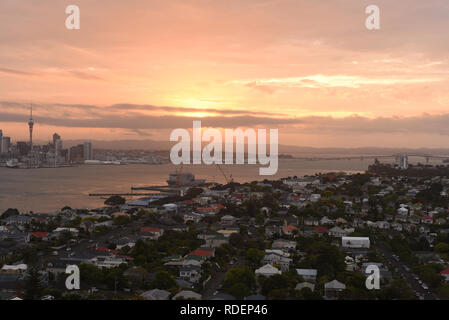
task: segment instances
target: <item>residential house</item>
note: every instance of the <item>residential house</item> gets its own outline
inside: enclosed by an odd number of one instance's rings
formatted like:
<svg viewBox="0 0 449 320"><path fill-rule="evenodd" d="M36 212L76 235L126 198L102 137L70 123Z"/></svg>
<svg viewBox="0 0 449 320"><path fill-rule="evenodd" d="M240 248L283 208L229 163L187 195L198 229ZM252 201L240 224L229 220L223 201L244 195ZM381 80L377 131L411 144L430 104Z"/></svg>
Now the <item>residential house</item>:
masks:
<svg viewBox="0 0 449 320"><path fill-rule="evenodd" d="M147 291L146 291L140 294L140 296L144 298L146 300L168 300L171 293L165 290L155 289Z"/></svg>
<svg viewBox="0 0 449 320"><path fill-rule="evenodd" d="M433 224L433 217L429 216L422 216L421 219L421 223L426 224Z"/></svg>
<svg viewBox="0 0 449 320"><path fill-rule="evenodd" d="M297 227L292 225L286 225L282 226L282 231L284 235L288 235L288 236L292 235L297 231Z"/></svg>
<svg viewBox="0 0 449 320"><path fill-rule="evenodd" d="M295 241L292 241L284 239L276 239L278 240L274 240L272 244L272 249L277 249L291 251L296 250L296 247L297 245Z"/></svg>
<svg viewBox="0 0 449 320"><path fill-rule="evenodd" d="M198 283L201 277L201 267L196 265L188 264L189 265L184 265L180 268L179 273L179 278L183 280L188 281L192 283Z"/></svg>
<svg viewBox="0 0 449 320"><path fill-rule="evenodd" d="M324 288L324 294L326 298L331 298L329 299L336 298L340 292L346 289L346 285L336 280L335 280L325 283Z"/></svg>
<svg viewBox="0 0 449 320"><path fill-rule="evenodd" d="M90 262L94 265L101 268L103 267L106 268L112 268L120 266L120 264L125 263L126 263L126 260L122 258L111 256L98 256L90 260Z"/></svg>
<svg viewBox="0 0 449 320"><path fill-rule="evenodd" d="M319 226L314 228L315 233L316 233L320 236L325 234L329 234L330 230L325 227Z"/></svg>
<svg viewBox="0 0 449 320"><path fill-rule="evenodd" d="M188 290L183 290L175 295L172 299L173 300L201 300L202 296L199 294L195 292Z"/></svg>
<svg viewBox="0 0 449 320"><path fill-rule="evenodd" d="M164 231L163 229L155 227L141 227L140 230L143 235L143 238L147 238L152 240L156 240L161 236L163 235Z"/></svg>
<svg viewBox="0 0 449 320"><path fill-rule="evenodd" d="M255 270L255 274L256 276L261 275L267 277L269 277L276 274L282 274L282 271L281 271L275 267L269 264L266 264L260 268Z"/></svg>
<svg viewBox="0 0 449 320"><path fill-rule="evenodd" d="M31 232L29 235L28 239L28 243L30 241L36 240L43 241L47 241L49 233L47 232Z"/></svg>
<svg viewBox="0 0 449 320"><path fill-rule="evenodd" d="M231 226L235 224L237 220L237 218L233 216L229 215L225 215L220 219L220 223L224 226Z"/></svg>
<svg viewBox="0 0 449 320"><path fill-rule="evenodd" d="M269 264L273 266L275 265L279 265L282 272L285 272L289 270L290 263L292 262L292 259L286 257L278 254L272 253L270 253L265 255L261 262L265 265Z"/></svg>
<svg viewBox="0 0 449 320"><path fill-rule="evenodd" d="M296 269L298 275L302 277L304 281L314 283L316 282L317 274L317 269Z"/></svg>
<svg viewBox="0 0 449 320"><path fill-rule="evenodd" d="M369 237L342 237L342 247L345 248L369 248L370 246L370 241Z"/></svg>
<svg viewBox="0 0 449 320"><path fill-rule="evenodd" d="M348 232L337 226L335 226L329 230L329 234L334 237L342 237L348 235Z"/></svg>
<svg viewBox="0 0 449 320"><path fill-rule="evenodd" d="M275 235L281 235L281 230L282 230L280 226L272 225L270 226L266 226L265 229L265 236L268 237L273 237Z"/></svg>
<svg viewBox="0 0 449 320"><path fill-rule="evenodd" d="M187 255L188 258L191 259L197 259L201 261L207 260L208 259L214 257L215 253L215 248L210 248L203 247L196 249L188 254Z"/></svg>

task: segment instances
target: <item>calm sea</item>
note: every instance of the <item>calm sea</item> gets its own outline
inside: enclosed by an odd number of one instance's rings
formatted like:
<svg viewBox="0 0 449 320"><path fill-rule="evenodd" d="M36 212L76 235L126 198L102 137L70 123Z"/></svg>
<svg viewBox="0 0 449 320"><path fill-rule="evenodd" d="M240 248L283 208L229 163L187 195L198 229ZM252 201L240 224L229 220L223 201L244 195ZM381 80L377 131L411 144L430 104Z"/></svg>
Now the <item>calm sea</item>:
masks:
<svg viewBox="0 0 449 320"><path fill-rule="evenodd" d="M104 199L88 196L89 193L129 193L132 186L165 185L169 173L176 171L177 167L171 164L153 165L136 164L132 165L113 166L107 165L83 165L76 167L72 167L48 169L11 169L0 167L0 213L9 208L16 208L24 212L53 212L67 205L76 208L90 208L102 206ZM291 176L313 175L314 173L335 171L358 172L366 170L372 159L332 160L310 160L280 159L278 173L269 179ZM263 180L265 176L259 176L257 165L222 165L222 169L228 176L232 175L234 180L240 182ZM183 172L191 172L198 178L222 183L226 180L216 166L194 165L183 167Z"/></svg>

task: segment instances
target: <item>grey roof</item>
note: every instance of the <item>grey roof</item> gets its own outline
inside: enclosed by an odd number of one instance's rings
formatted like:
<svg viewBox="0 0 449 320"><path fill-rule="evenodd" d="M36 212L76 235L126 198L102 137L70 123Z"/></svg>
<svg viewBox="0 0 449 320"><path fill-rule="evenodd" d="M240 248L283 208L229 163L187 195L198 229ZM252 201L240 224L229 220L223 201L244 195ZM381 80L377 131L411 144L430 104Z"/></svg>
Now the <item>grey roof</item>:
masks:
<svg viewBox="0 0 449 320"><path fill-rule="evenodd" d="M344 290L346 287L346 285L336 280L334 280L324 284L325 289L340 289Z"/></svg>
<svg viewBox="0 0 449 320"><path fill-rule="evenodd" d="M317 276L317 269L296 269L298 275L305 276Z"/></svg>
<svg viewBox="0 0 449 320"><path fill-rule="evenodd" d="M246 297L245 300L266 300L265 296L264 296L260 294L255 294L257 295L251 295Z"/></svg>
<svg viewBox="0 0 449 320"><path fill-rule="evenodd" d="M170 292L166 291L167 290L154 289L142 293L142 294L139 295L143 297L147 300L168 300L169 296L170 296Z"/></svg>
<svg viewBox="0 0 449 320"><path fill-rule="evenodd" d="M195 292L188 290L184 290L180 292L173 297L172 300L176 300L179 298L188 299L192 299L201 300L202 296L199 294Z"/></svg>

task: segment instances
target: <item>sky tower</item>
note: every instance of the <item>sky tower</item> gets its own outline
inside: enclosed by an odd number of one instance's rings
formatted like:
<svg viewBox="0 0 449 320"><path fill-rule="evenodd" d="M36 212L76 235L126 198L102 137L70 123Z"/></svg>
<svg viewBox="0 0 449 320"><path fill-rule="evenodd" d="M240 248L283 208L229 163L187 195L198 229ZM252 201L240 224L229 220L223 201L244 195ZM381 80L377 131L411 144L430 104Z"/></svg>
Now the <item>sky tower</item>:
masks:
<svg viewBox="0 0 449 320"><path fill-rule="evenodd" d="M30 107L30 118L28 122L30 135L30 149L32 155L33 149L33 142L32 138L34 122L32 115L32 104Z"/></svg>

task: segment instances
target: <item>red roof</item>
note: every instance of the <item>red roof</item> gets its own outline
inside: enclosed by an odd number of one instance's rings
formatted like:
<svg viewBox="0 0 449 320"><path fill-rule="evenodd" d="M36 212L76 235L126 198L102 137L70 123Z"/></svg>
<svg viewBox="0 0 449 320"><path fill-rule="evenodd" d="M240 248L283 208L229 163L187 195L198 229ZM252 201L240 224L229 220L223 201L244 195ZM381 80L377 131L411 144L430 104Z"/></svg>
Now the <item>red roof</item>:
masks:
<svg viewBox="0 0 449 320"><path fill-rule="evenodd" d="M114 254L118 254L119 251L118 250L114 250L104 247L100 246L96 248L99 251L104 251L109 252Z"/></svg>
<svg viewBox="0 0 449 320"><path fill-rule="evenodd" d="M449 268L446 269L440 272L440 274L442 274L449 275Z"/></svg>
<svg viewBox="0 0 449 320"><path fill-rule="evenodd" d="M210 207L197 207L196 210L201 211L214 211L218 209L211 207Z"/></svg>
<svg viewBox="0 0 449 320"><path fill-rule="evenodd" d="M216 206L217 208L221 209L225 208L225 206L219 203L217 203Z"/></svg>
<svg viewBox="0 0 449 320"><path fill-rule="evenodd" d="M111 214L116 217L119 216L128 216L129 218L130 214L121 212L116 212Z"/></svg>
<svg viewBox="0 0 449 320"><path fill-rule="evenodd" d="M163 231L159 228L153 227L142 227L141 226L140 231L145 232L154 232L159 233Z"/></svg>
<svg viewBox="0 0 449 320"><path fill-rule="evenodd" d="M293 231L291 230L295 230L298 228L292 225L286 225L282 227L284 228L283 229L287 231L289 230Z"/></svg>
<svg viewBox="0 0 449 320"><path fill-rule="evenodd" d="M232 196L236 198L244 198L245 196L245 194L239 193L234 193Z"/></svg>
<svg viewBox="0 0 449 320"><path fill-rule="evenodd" d="M39 238L43 238L48 236L48 232L31 232L31 234L35 237Z"/></svg>
<svg viewBox="0 0 449 320"><path fill-rule="evenodd" d="M429 216L424 216L420 218L423 220L433 220L433 218Z"/></svg>
<svg viewBox="0 0 449 320"><path fill-rule="evenodd" d="M328 233L330 232L329 229L328 229L325 227L319 226L314 228L315 232L324 233Z"/></svg>
<svg viewBox="0 0 449 320"><path fill-rule="evenodd" d="M209 257L213 255L213 253L207 250L201 249L195 249L195 250L188 254L189 255L195 255L203 257Z"/></svg>

